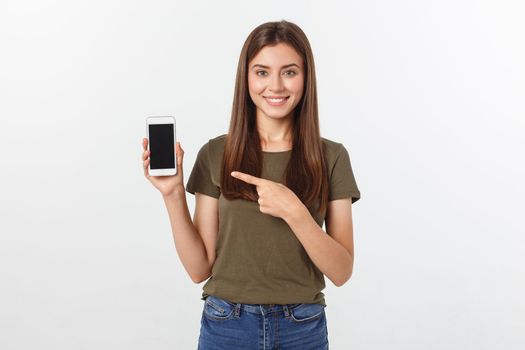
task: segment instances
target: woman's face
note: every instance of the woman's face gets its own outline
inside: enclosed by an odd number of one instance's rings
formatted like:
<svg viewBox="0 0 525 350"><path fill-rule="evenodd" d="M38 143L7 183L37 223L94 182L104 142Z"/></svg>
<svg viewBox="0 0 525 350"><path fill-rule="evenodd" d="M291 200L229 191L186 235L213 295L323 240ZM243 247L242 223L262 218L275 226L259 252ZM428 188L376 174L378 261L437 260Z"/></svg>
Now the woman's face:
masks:
<svg viewBox="0 0 525 350"><path fill-rule="evenodd" d="M272 46L265 46L260 51L248 64L248 80L249 94L257 109L257 116L263 115L270 118L284 118L290 115L299 102L302 96L304 88L304 69L301 56L291 46L282 43Z"/></svg>

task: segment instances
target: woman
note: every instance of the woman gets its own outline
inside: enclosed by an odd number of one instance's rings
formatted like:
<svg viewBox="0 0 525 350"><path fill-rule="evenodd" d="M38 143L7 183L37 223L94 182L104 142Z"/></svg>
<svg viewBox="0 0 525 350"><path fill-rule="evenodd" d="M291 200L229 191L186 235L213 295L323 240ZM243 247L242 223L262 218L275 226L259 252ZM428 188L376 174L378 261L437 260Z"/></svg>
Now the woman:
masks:
<svg viewBox="0 0 525 350"><path fill-rule="evenodd" d="M314 60L307 37L297 25L284 21L264 23L254 29L245 42L239 60L231 120L228 133L212 138L200 148L187 184L184 189L182 165L184 151L177 141L178 175L169 177L152 177L147 173L148 162L147 138L143 140L143 163L145 175L162 194L168 211L177 252L186 270L196 284L206 280L202 295L204 301L198 349L328 349L328 337L324 295L324 274L337 286L343 285L351 276L353 264L353 238L351 205L361 197L353 175L348 152L343 145L320 136L318 117ZM195 215L192 222L186 203L185 191L196 195ZM326 233L321 229L326 221Z"/></svg>

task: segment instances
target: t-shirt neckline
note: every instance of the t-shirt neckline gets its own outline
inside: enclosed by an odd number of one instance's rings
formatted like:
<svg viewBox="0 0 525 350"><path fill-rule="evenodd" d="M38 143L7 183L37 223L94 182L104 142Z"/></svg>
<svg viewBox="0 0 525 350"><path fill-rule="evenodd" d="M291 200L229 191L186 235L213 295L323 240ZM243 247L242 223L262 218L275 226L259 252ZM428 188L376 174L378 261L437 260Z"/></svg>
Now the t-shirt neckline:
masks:
<svg viewBox="0 0 525 350"><path fill-rule="evenodd" d="M283 154L288 153L292 151L292 149L289 150L281 151L272 152L262 151L262 153L267 154Z"/></svg>

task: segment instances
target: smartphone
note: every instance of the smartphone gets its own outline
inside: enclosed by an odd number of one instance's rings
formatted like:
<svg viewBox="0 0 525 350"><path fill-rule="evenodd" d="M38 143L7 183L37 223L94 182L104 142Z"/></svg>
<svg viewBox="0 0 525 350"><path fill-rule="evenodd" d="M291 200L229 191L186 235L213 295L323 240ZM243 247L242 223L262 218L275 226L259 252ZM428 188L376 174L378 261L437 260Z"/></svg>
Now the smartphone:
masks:
<svg viewBox="0 0 525 350"><path fill-rule="evenodd" d="M148 143L150 152L149 173L152 176L162 176L177 175L177 162L175 149L176 141L176 133L175 118L172 116L153 116L146 118L147 127Z"/></svg>

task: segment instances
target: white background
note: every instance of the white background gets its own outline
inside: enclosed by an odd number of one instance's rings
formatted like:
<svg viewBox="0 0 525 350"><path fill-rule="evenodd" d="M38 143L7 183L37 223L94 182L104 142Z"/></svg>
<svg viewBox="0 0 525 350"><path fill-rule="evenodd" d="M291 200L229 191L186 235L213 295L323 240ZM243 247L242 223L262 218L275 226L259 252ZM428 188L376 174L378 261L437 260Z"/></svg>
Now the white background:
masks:
<svg viewBox="0 0 525 350"><path fill-rule="evenodd" d="M285 19L296 23L305 31L312 45L317 71L322 135L343 144L348 148L362 197L354 206L355 274L342 288L334 287L327 278L326 296L330 349L427 349L523 349L525 345L525 262L524 215L525 85L525 5L520 1L431 0L326 2L242 1L4 1L0 2L0 162L0 349L194 349L197 345L202 307L201 286L193 283L183 269L174 247L168 217L160 193L144 178L141 158L146 116L171 114L177 118L177 137L185 151L184 167L186 183L199 148L211 138L228 131L237 61L243 43L250 31L263 22ZM193 215L194 196L186 195Z"/></svg>

